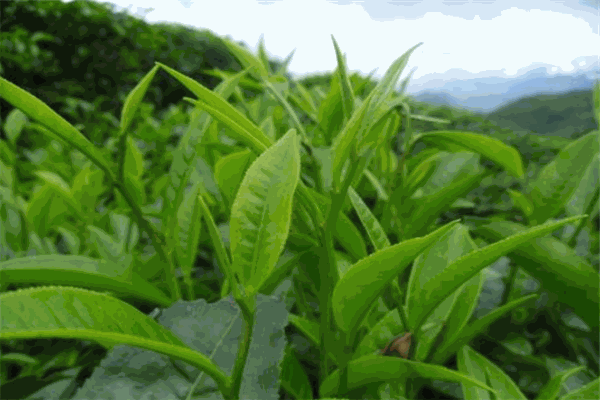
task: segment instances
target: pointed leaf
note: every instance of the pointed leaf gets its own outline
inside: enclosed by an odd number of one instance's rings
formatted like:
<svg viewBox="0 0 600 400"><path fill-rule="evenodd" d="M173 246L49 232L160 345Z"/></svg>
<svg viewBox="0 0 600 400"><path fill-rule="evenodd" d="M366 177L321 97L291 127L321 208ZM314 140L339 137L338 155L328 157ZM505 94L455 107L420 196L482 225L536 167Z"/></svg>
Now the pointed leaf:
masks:
<svg viewBox="0 0 600 400"><path fill-rule="evenodd" d="M532 240L549 234L561 226L584 218L584 216L577 216L537 226L472 252L467 255L461 257L448 266L440 273L423 285L422 291L425 295L425 302L417 309L413 309L409 315L410 326L412 330L418 330L435 309L440 304L457 289L484 268L503 255L507 254L514 249L525 244Z"/></svg>
<svg viewBox="0 0 600 400"><path fill-rule="evenodd" d="M424 250L455 225L459 221L454 221L440 228L426 236L405 241L376 252L362 259L352 266L336 284L333 294L333 313L338 326L347 333L356 329L369 311L373 303L393 277L398 275Z"/></svg>
<svg viewBox="0 0 600 400"><path fill-rule="evenodd" d="M456 152L468 150L484 156L502 167L511 175L519 179L524 179L524 174L521 156L518 151L514 148L505 144L498 139L480 134L469 133L465 132L439 131L434 132L426 132L420 135L419 138L428 144L449 151ZM417 139L416 137L413 144Z"/></svg>
<svg viewBox="0 0 600 400"><path fill-rule="evenodd" d="M232 207L230 227L230 243L233 262L233 269L249 293L256 293L264 280L269 277L283 248L288 235L292 212L292 200L300 175L300 157L295 131L292 129L275 144L258 157L246 172Z"/></svg>

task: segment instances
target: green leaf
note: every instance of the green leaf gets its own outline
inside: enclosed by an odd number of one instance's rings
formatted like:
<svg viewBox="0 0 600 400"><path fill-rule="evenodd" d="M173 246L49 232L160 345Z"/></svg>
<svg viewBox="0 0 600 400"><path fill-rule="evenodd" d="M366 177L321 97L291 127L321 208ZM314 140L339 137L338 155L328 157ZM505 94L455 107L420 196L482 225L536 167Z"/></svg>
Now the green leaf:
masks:
<svg viewBox="0 0 600 400"><path fill-rule="evenodd" d="M227 205L227 209L229 210L237 192L238 188L247 169L256 158L256 155L248 149L242 151L233 153L219 159L215 166L215 179L228 204Z"/></svg>
<svg viewBox="0 0 600 400"><path fill-rule="evenodd" d="M530 275L541 282L545 290L552 292L559 296L558 300L573 307L575 313L579 315L591 328L598 327L598 308L600 292L598 273L585 259L577 255L574 250L561 241L550 236L548 237L540 237L518 248L511 250L510 257ZM474 231L487 240L499 240L509 236L521 235L527 232L527 228L519 224L507 221L495 221L479 227ZM576 221L583 217L579 216L562 220L556 223L562 225L569 221Z"/></svg>
<svg viewBox="0 0 600 400"><path fill-rule="evenodd" d="M0 78L0 96L15 107L20 109L32 119L37 121L67 143L78 150L89 158L97 165L103 169L109 176L113 180L110 167L110 163L91 142L90 142L75 128L39 99L22 89L1 77Z"/></svg>
<svg viewBox="0 0 600 400"><path fill-rule="evenodd" d="M358 109L355 110L349 122L345 125L343 131L336 137L332 147L334 152L333 165L333 170L334 176L333 183L337 191L341 186L343 169L344 163L349 159L352 148L356 154L360 154L362 149L356 149L357 145L368 132L372 126L378 122L374 118L384 104L386 100L395 88L396 83L408 60L408 58L412 53L420 44L418 44L410 49L392 64L386 73L383 78Z"/></svg>
<svg viewBox="0 0 600 400"><path fill-rule="evenodd" d="M17 109L12 109L8 115L4 124L4 130L7 136L8 141L14 146L15 146L19 136L27 122L27 117L21 110Z"/></svg>
<svg viewBox="0 0 600 400"><path fill-rule="evenodd" d="M34 193L31 198L27 207L27 212L26 216L31 228L42 238L47 236L51 228L55 226L58 218L65 214L69 213L69 209L66 207L64 202L57 199L56 192L52 189L50 185L46 184L39 190Z"/></svg>
<svg viewBox="0 0 600 400"><path fill-rule="evenodd" d="M389 197L385 189L379 180L370 170L366 169L362 172L367 178L371 184L375 189L377 193L378 198L384 201L388 201Z"/></svg>
<svg viewBox="0 0 600 400"><path fill-rule="evenodd" d="M282 366L281 375L281 385L284 390L295 398L300 399L312 400L312 388L308 377L303 366L300 363L294 354L295 352L292 347L287 346L285 351L286 351Z"/></svg>
<svg viewBox="0 0 600 400"><path fill-rule="evenodd" d="M259 39L258 51L259 59L267 73L267 75L271 75L270 65L269 64L269 59L266 50L264 40L264 34L261 34L260 41Z"/></svg>
<svg viewBox="0 0 600 400"><path fill-rule="evenodd" d="M507 189L509 195L515 207L521 211L528 220L532 214L534 210L534 206L532 203L525 195L518 191L510 189Z"/></svg>
<svg viewBox="0 0 600 400"><path fill-rule="evenodd" d="M206 111L214 118L231 129L228 133L229 136L246 144L258 155L272 144L271 140L257 127L251 121L219 95L211 91L192 79L162 64L156 63L196 95L199 100L191 100L191 102Z"/></svg>
<svg viewBox="0 0 600 400"><path fill-rule="evenodd" d="M285 244L289 231L292 212L292 200L300 175L300 157L295 130L292 129L275 144L258 157L250 167L243 179L232 207L230 225L230 244L233 262L233 270L250 295L258 291L263 281L269 277Z"/></svg>
<svg viewBox="0 0 600 400"><path fill-rule="evenodd" d="M198 204L201 209L202 215L207 226L208 230L218 262L219 267L225 274L225 275L230 283L233 278L233 271L231 267L231 261L223 240L220 230L215 223L210 211L205 203L201 194L198 197Z"/></svg>
<svg viewBox="0 0 600 400"><path fill-rule="evenodd" d="M341 94L341 89L339 83L339 75L334 73L331 79L329 92L328 92L326 97L320 103L318 113L318 124L324 133L325 143L328 147L343 125L343 120L344 116L342 99Z"/></svg>
<svg viewBox="0 0 600 400"><path fill-rule="evenodd" d="M445 364L452 355L458 352L461 347L470 343L475 338L487 330L491 324L498 320L509 312L523 305L527 302L539 298L538 294L533 294L518 299L493 310L481 318L476 320L469 325L463 328L455 335L446 337L443 342L433 355L432 362L436 364Z"/></svg>
<svg viewBox="0 0 600 400"><path fill-rule="evenodd" d="M229 50L240 63L244 68L253 67L250 71L250 75L254 78L259 81L263 78L267 79L269 75L269 72L263 63L257 58L249 51L231 40L223 39L224 43Z"/></svg>
<svg viewBox="0 0 600 400"><path fill-rule="evenodd" d="M230 399L236 397L240 399L277 399L280 386L281 373L279 367L283 361L286 343L284 330L288 314L284 303L272 297L258 296L253 331L262 333L253 335L246 366L243 370L239 395L223 392L224 386L217 383L225 370L228 374L234 369L237 353L243 341L242 326L243 319L240 307L229 297L209 304L202 299L191 302L178 302L167 309L158 309L157 323L181 339L189 348L188 352L201 355L203 360L209 360L217 375L180 357L175 357L163 351L158 354L126 345L111 350L103 360L102 367L97 368L78 391L74 400L104 399L114 398L116 393L126 393L125 399L149 399L158 395L162 399ZM222 381L231 387L231 378Z"/></svg>
<svg viewBox="0 0 600 400"><path fill-rule="evenodd" d="M578 389L568 393L560 399L562 400L580 400L595 399L600 397L600 378L596 378L588 383L584 386Z"/></svg>
<svg viewBox="0 0 600 400"><path fill-rule="evenodd" d="M134 141L131 137L127 137L126 142L126 150L124 168L127 173L129 173L138 179L142 177L144 170L144 165L143 154L138 148Z"/></svg>
<svg viewBox="0 0 600 400"><path fill-rule="evenodd" d="M201 214L199 202L200 183L198 181L186 196L179 209L177 215L178 222L175 233L177 245L176 249L180 265L184 279L189 284L192 274L192 269L195 263L197 254L199 250L198 245L202 226L200 218Z"/></svg>
<svg viewBox="0 0 600 400"><path fill-rule="evenodd" d="M477 248L468 234L468 229L461 225L457 225L421 254L413 264L409 279L405 306L409 315L427 301L428 293L422 289L427 283L438 275L450 264L460 257L465 255ZM438 306L426 322L439 324L441 321L446 323L442 343L446 342L466 325L476 305L483 281L481 272L464 284ZM441 326L436 329L431 329L426 332L419 332L419 340L415 355L415 361L425 361L432 351L436 351L438 346L432 348L436 343L436 339L441 330Z"/></svg>
<svg viewBox="0 0 600 400"><path fill-rule="evenodd" d="M61 199L67 203L69 208L71 209L82 219L84 218L81 211L80 204L76 202L71 193L69 185L58 175L52 172L46 171L35 171L35 174L39 177L48 185L59 195Z"/></svg>
<svg viewBox="0 0 600 400"><path fill-rule="evenodd" d="M131 124L142 100L154 76L160 67L156 64L138 83L127 96L121 114L120 131L120 135L125 135Z"/></svg>
<svg viewBox="0 0 600 400"><path fill-rule="evenodd" d="M419 162L417 166L409 175L404 186L404 196L409 197L421 186L428 181L438 168L438 165L448 153L444 152L437 152L432 155L423 161Z"/></svg>
<svg viewBox="0 0 600 400"><path fill-rule="evenodd" d="M472 349L468 346L464 346L458 354L457 361L459 371L464 374L483 384L488 382L491 386L498 394L496 398L502 398L520 400L526 400L528 399L520 390L517 384L500 368ZM467 398L491 398L488 393L480 389L481 385L475 385L468 382L461 382L463 392Z"/></svg>
<svg viewBox="0 0 600 400"><path fill-rule="evenodd" d="M381 250L390 246L390 242L385 232L375 217L364 202L352 187L349 187L348 192L353 206L359 217L363 226L367 232L375 250Z"/></svg>
<svg viewBox="0 0 600 400"><path fill-rule="evenodd" d="M459 221L454 221L421 238L417 238L405 241L376 252L362 259L352 266L337 283L334 289L332 301L334 317L339 327L346 332L350 332L357 328L385 287L394 277L400 274L420 253L437 240L447 231L453 227Z"/></svg>
<svg viewBox="0 0 600 400"><path fill-rule="evenodd" d="M84 289L60 287L39 287L4 293L0 297L0 339L4 340L17 339L66 337L76 339L94 341L109 349L117 345L125 344L153 351L182 360L205 371L224 388L229 384L230 379L223 370L201 352L190 349L181 339L149 317L130 305L109 295L92 292Z"/></svg>
<svg viewBox="0 0 600 400"><path fill-rule="evenodd" d="M492 388L470 377L444 367L411 361L400 358L390 357L385 357L378 355L368 355L352 361L348 364L348 390L352 390L372 383L395 382L401 377L413 374L423 378L455 382L468 383L495 392ZM320 396L334 396L340 384L340 370L336 370L323 381L319 389ZM336 398L345 394L346 393L337 393Z"/></svg>
<svg viewBox="0 0 600 400"><path fill-rule="evenodd" d="M354 110L354 95L350 81L347 74L347 68L344 61L345 57L343 56L339 47L333 35L331 35L335 49L338 66L336 73L339 74L340 94L341 92L342 103L344 118L344 124L348 121Z"/></svg>
<svg viewBox="0 0 600 400"><path fill-rule="evenodd" d="M541 223L558 215L577 188L589 165L596 160L600 150L600 131L593 131L588 134L570 143L558 153L554 160L545 166L534 181L530 183L527 189L533 203L534 209L530 219L533 224Z"/></svg>
<svg viewBox="0 0 600 400"><path fill-rule="evenodd" d="M561 226L584 218L584 216L576 216L555 222L537 226L514 235L461 257L449 265L432 279L425 283L421 289L425 296L425 301L419 305L419 308L410 310L409 319L409 324L412 330L418 331L429 316L441 303L463 284L469 280L484 268L503 255L522 245L526 244L533 239L539 238L549 234Z"/></svg>
<svg viewBox="0 0 600 400"><path fill-rule="evenodd" d="M340 213L336 221L335 233L335 237L349 254L356 260L359 260L367 256L366 246L361 233L345 213Z"/></svg>
<svg viewBox="0 0 600 400"><path fill-rule="evenodd" d="M483 177L490 172L482 170L478 162L479 156L472 153L457 153L445 158L423 189L425 193L422 197L416 197L406 200L400 210L404 217L405 226L402 237L408 238L424 234L443 212L447 211L450 206L459 198L466 195L479 185Z"/></svg>
<svg viewBox="0 0 600 400"><path fill-rule="evenodd" d="M427 144L451 152L471 151L481 155L501 166L510 174L519 179L524 179L524 172L521 157L518 151L514 148L505 144L501 140L488 136L465 132L439 131L422 133L412 141L413 145L419 138Z"/></svg>
<svg viewBox="0 0 600 400"><path fill-rule="evenodd" d="M593 95L593 110L594 116L597 122L598 128L600 131L600 80L596 80L594 84Z"/></svg>

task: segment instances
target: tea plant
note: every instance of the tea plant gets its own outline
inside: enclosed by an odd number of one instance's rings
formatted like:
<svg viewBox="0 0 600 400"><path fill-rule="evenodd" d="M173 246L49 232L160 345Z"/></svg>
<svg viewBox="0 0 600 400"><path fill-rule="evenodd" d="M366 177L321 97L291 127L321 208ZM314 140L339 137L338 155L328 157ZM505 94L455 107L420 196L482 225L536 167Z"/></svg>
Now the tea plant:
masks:
<svg viewBox="0 0 600 400"><path fill-rule="evenodd" d="M472 318L484 283L484 269L506 254L574 312L592 332L598 332L598 273L585 258L551 233L564 226L574 230L571 243L597 212L599 131L592 132L569 144L526 186L520 152L493 137L460 131L411 132L411 119L444 122L412 113L404 95L393 90L416 45L396 60L365 99L355 95L341 51L333 39L338 66L327 95L306 89L271 71L262 46L259 58L233 43L226 43L246 69L238 74L215 73L224 79L214 92L169 67L158 63L129 94L121 115L118 133L103 151L93 146L85 136L41 101L4 78L0 78L0 95L16 108L6 126L10 145L3 145L1 201L3 215L0 242L18 253L1 252L0 275L5 291L0 296L0 339L6 342L20 339L67 338L97 342L110 351L103 363L71 398L175 398L276 399L281 387L293 398L312 398L311 376L321 398L413 398L432 380L460 383L464 397L526 398L517 384L500 368L468 345L503 315L540 299L537 294L514 298L479 319ZM132 128L149 84L161 68L196 95L188 127L171 156L168 174L145 177L145 159L134 140L153 127L147 116L136 132ZM439 225L440 216L492 173L480 166L482 156L523 182L524 193L512 189L510 196L525 218L525 224L491 219L474 221L471 226L476 234L494 243L474 242L467 225L458 220ZM16 139L25 123L38 132L61 141L78 161L71 171L36 170L40 188L26 200L18 196ZM209 304L198 296L198 286L207 297L210 289L195 278L202 236L208 238L219 270L225 275L217 294L222 300ZM290 323L317 349L320 364L316 375L302 367L283 333ZM562 383L582 366L551 378L539 392L539 398L559 398ZM591 382L560 398L598 397L597 373ZM72 254L57 254L46 236L55 230L65 237ZM374 213L357 190L364 181L375 189L378 199ZM246 102L239 85L258 85L267 91L262 97ZM113 193L114 209L100 212L97 201L103 192ZM151 318L124 300L161 307ZM348 215L353 209L374 250L370 255L363 235ZM230 218L228 239L216 221L221 217ZM458 371L442 366L456 353ZM418 142L427 145L416 157L408 156ZM394 336L405 333L409 343L389 342ZM393 152L392 141L402 143L400 158ZM7 285L42 285L7 291ZM393 348L401 349L402 357L387 357ZM43 255L26 256L30 248L38 248ZM114 232L112 236L103 228L109 220ZM235 107L226 100L233 95L238 102ZM107 154L116 150L116 164ZM306 256L315 262L300 262Z"/></svg>

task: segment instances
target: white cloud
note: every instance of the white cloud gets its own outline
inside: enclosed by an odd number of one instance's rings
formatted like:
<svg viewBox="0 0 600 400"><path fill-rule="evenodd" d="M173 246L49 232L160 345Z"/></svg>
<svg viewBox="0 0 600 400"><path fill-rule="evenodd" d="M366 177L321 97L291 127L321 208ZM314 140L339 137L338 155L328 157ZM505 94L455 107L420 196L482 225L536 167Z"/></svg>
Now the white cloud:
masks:
<svg viewBox="0 0 600 400"><path fill-rule="evenodd" d="M376 77L381 77L394 60L420 41L425 43L411 55L403 77L416 66L413 80L435 73L444 73L452 69L460 69L473 73L488 71L493 75L514 75L521 69L532 64L550 64L570 73L577 64L573 59L598 55L600 47L596 10L572 3L567 5L546 0L535 0L525 3L514 0L498 3L465 3L461 6L450 6L430 0L409 7L404 4L390 9L391 2L379 3L375 0L363 3L340 4L324 0L287 0L279 1L233 0L112 0L113 3L144 15L143 9L155 8L144 17L147 22L169 21L211 30L220 36L230 35L234 40L243 41L256 53L259 37L264 35L266 49L271 56L283 59L296 48L289 69L295 76L334 70L336 61L331 35L335 37L342 51L347 53L348 69L366 74L377 68ZM372 15L386 15L386 19L372 17Z"/></svg>

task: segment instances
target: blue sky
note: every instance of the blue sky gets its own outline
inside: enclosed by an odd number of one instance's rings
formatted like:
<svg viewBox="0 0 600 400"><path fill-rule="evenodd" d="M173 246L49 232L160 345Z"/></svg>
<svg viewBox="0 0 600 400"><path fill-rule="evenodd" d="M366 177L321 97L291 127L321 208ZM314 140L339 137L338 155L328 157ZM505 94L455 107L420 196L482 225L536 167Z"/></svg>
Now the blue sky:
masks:
<svg viewBox="0 0 600 400"><path fill-rule="evenodd" d="M402 78L415 68L411 82L426 81L439 74L452 78L483 77L493 76L506 77L517 76L535 67L546 66L549 73L568 73L600 69L600 0L568 0L563 2L546 0L450 1L426 0L421 1L393 0L340 1L310 0L113 0L110 2L151 23L161 21L176 22L202 29L208 29L221 36L230 35L235 41L244 41L255 53L262 34L269 56L282 60L296 48L289 69L294 77L335 70L336 58L330 35L334 35L342 51L347 54L348 69L366 74L377 68L375 77L381 77L394 60L417 43L425 42L412 54Z"/></svg>

